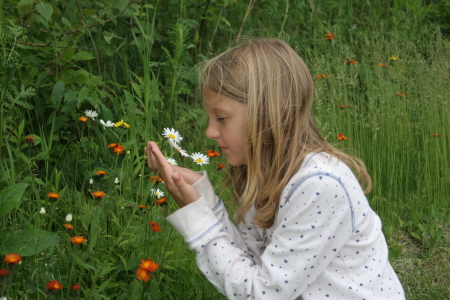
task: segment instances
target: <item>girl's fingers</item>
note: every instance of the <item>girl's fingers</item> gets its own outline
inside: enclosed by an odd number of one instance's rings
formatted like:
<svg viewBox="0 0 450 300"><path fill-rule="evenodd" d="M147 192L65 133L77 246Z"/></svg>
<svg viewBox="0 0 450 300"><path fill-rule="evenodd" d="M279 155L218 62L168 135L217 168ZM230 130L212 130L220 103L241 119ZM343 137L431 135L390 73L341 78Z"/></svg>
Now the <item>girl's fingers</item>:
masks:
<svg viewBox="0 0 450 300"><path fill-rule="evenodd" d="M186 206L187 205L198 200L200 197L199 193L196 190L193 186L187 183L186 182L180 174L176 172L172 174L172 179L180 194L181 198L179 199L175 199L180 207Z"/></svg>

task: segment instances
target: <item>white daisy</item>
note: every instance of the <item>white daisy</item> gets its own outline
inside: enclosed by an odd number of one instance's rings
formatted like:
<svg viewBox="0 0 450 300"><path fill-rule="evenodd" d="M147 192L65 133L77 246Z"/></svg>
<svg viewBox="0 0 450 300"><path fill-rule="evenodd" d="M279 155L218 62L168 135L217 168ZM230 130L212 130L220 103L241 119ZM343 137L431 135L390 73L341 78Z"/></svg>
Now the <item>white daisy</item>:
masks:
<svg viewBox="0 0 450 300"><path fill-rule="evenodd" d="M92 180L91 178L89 181L89 185L90 183L92 185L94 182L93 178Z"/></svg>
<svg viewBox="0 0 450 300"><path fill-rule="evenodd" d="M205 155L198 152L197 153L193 153L190 157L199 165L204 165L209 163L209 158Z"/></svg>
<svg viewBox="0 0 450 300"><path fill-rule="evenodd" d="M103 128L109 127L113 127L114 125L114 123L113 122L108 120L109 121L105 122L102 120L100 120L100 123L105 127Z"/></svg>
<svg viewBox="0 0 450 300"><path fill-rule="evenodd" d="M119 184L119 179L117 178L115 178L114 182L115 184Z"/></svg>
<svg viewBox="0 0 450 300"><path fill-rule="evenodd" d="M68 214L65 219L66 222L71 222L73 218L72 215L73 214Z"/></svg>
<svg viewBox="0 0 450 300"><path fill-rule="evenodd" d="M96 111L92 110L86 110L85 113L86 116L92 118L94 121L95 119L98 115L98 113Z"/></svg>
<svg viewBox="0 0 450 300"><path fill-rule="evenodd" d="M177 143L171 140L168 140L170 145L178 152L183 156L185 157L189 157L189 154L179 146L178 147Z"/></svg>
<svg viewBox="0 0 450 300"><path fill-rule="evenodd" d="M171 158L166 158L167 162L172 165L177 166L178 165L175 159Z"/></svg>
<svg viewBox="0 0 450 300"><path fill-rule="evenodd" d="M46 211L44 207L41 207L40 212L39 213L43 215L46 214Z"/></svg>
<svg viewBox="0 0 450 300"><path fill-rule="evenodd" d="M164 197L164 192L163 192L159 189L152 189L151 191L152 195L157 197L159 199L163 197Z"/></svg>
<svg viewBox="0 0 450 300"><path fill-rule="evenodd" d="M163 134L161 134L170 140L168 141L173 141L176 143L180 142L183 138L175 129L164 128Z"/></svg>

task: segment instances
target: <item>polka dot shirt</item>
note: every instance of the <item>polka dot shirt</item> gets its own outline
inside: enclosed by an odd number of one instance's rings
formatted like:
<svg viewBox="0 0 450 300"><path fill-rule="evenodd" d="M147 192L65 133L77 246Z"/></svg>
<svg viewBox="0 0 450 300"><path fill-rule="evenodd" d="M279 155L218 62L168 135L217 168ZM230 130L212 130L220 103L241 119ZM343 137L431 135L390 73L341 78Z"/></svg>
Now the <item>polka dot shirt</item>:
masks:
<svg viewBox="0 0 450 300"><path fill-rule="evenodd" d="M168 220L181 234L191 250L195 251L198 266L210 282L229 299L316 299L405 299L402 287L388 260L388 248L382 232L380 219L371 208L357 180L350 169L343 163L325 153L316 153L308 156L300 169L284 189L273 226L265 230L255 227L252 222L255 209L249 210L245 216L244 221L236 226L232 223L222 202L215 193L206 173L193 185L201 195L200 199L178 210L169 216Z"/></svg>

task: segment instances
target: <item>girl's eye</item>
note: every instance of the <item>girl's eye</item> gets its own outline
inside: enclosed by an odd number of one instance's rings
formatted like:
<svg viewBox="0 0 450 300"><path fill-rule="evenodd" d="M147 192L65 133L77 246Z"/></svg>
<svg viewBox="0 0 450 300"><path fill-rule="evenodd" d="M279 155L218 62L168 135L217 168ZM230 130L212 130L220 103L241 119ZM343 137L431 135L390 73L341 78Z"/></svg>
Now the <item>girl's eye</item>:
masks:
<svg viewBox="0 0 450 300"><path fill-rule="evenodd" d="M217 122L218 120L219 122L224 120L226 118L217 118Z"/></svg>

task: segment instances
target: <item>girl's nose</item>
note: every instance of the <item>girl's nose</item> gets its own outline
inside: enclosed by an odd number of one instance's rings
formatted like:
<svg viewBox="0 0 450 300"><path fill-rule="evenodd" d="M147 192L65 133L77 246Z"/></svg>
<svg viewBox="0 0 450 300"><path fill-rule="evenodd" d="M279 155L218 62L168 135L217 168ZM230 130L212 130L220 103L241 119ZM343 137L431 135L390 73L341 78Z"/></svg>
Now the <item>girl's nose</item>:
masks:
<svg viewBox="0 0 450 300"><path fill-rule="evenodd" d="M206 137L210 139L217 139L219 136L219 131L213 126L212 121L209 121L208 126L206 132Z"/></svg>

